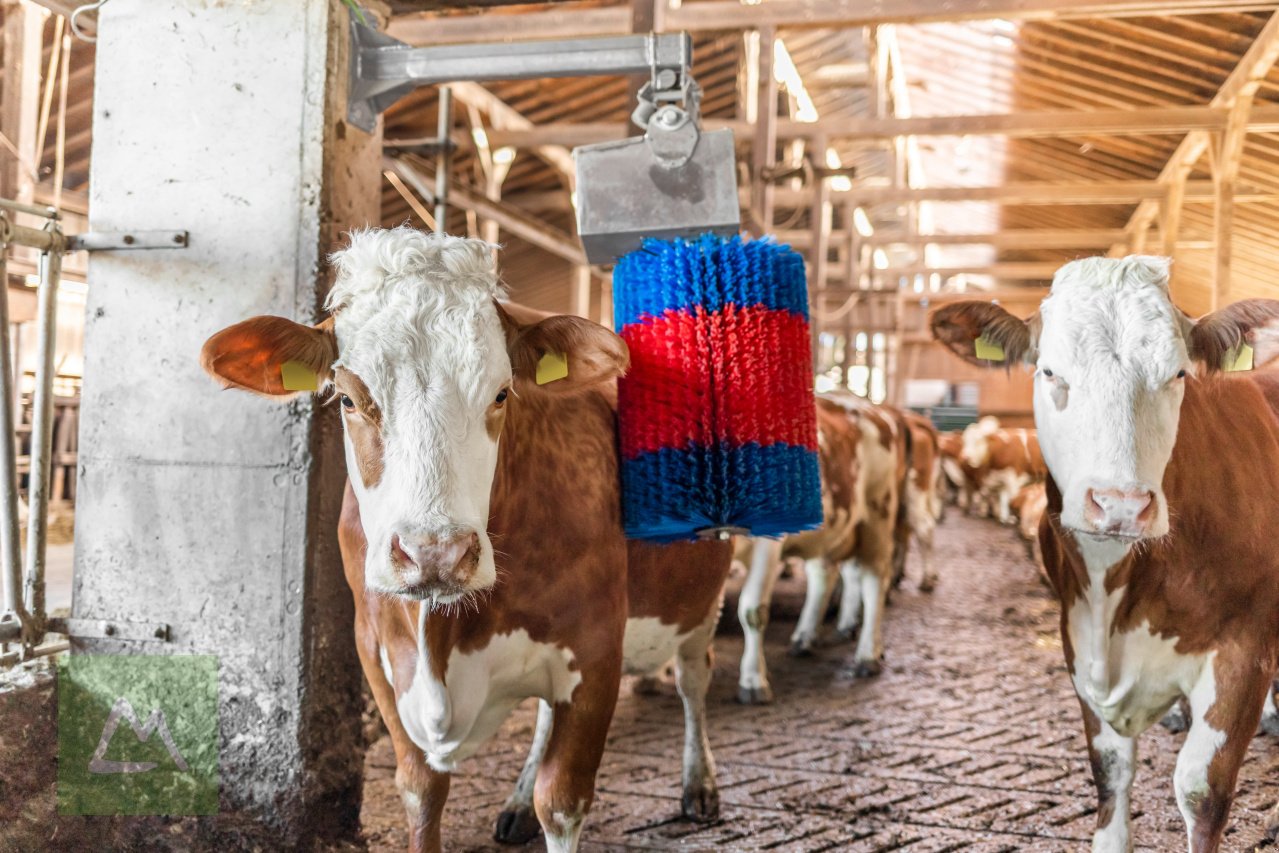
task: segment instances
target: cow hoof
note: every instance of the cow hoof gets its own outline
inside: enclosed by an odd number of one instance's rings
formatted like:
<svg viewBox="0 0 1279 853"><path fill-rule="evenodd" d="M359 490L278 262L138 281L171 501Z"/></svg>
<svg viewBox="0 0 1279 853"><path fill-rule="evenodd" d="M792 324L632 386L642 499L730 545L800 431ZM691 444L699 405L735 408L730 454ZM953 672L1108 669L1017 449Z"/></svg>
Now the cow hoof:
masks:
<svg viewBox="0 0 1279 853"><path fill-rule="evenodd" d="M855 678L868 678L875 677L881 674L884 666L880 660L867 660L865 661L856 661L852 673Z"/></svg>
<svg viewBox="0 0 1279 853"><path fill-rule="evenodd" d="M1279 715L1270 715L1262 718L1260 724L1260 731L1265 734L1273 736L1279 736Z"/></svg>
<svg viewBox="0 0 1279 853"><path fill-rule="evenodd" d="M1189 722L1187 718L1185 710L1180 702L1176 702L1160 721L1160 725L1168 731L1175 734L1184 733L1189 727Z"/></svg>
<svg viewBox="0 0 1279 853"><path fill-rule="evenodd" d="M938 577L931 575L923 577L919 585L919 590L924 593L931 593L935 590L938 583Z"/></svg>
<svg viewBox="0 0 1279 853"><path fill-rule="evenodd" d="M522 808L517 810L503 810L498 817L494 838L498 843L516 845L525 844L538 836L541 830L539 822L532 808Z"/></svg>
<svg viewBox="0 0 1279 853"><path fill-rule="evenodd" d="M796 658L803 658L812 657L814 653L812 648L813 644L811 640L797 640L792 642L788 649L788 656Z"/></svg>
<svg viewBox="0 0 1279 853"><path fill-rule="evenodd" d="M751 687L739 685L737 696L739 703L746 705L760 705L771 704L774 700L773 693L770 686L766 685Z"/></svg>
<svg viewBox="0 0 1279 853"><path fill-rule="evenodd" d="M710 823L719 819L719 798L717 788L713 787L685 790L682 799L682 813L685 818L695 823Z"/></svg>

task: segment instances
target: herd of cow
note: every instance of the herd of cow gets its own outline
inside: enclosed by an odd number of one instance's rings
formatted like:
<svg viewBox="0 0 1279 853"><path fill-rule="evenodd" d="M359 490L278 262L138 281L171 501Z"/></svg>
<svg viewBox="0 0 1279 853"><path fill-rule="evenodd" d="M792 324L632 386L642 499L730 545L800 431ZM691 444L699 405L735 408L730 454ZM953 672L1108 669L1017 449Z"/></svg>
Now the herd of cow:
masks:
<svg viewBox="0 0 1279 853"><path fill-rule="evenodd" d="M682 811L693 821L717 817L718 796L705 712L712 642L733 554L726 541L655 545L625 540L620 521L615 413L617 377L627 369L627 348L610 330L576 317L542 315L505 301L487 243L399 228L358 232L333 260L337 273L325 320L311 327L276 317L254 317L217 332L204 346L201 364L224 385L283 400L297 395L283 380L282 366L311 371L335 399L344 426L348 481L338 535L356 610L355 636L364 672L394 743L412 850L438 850L451 772L491 737L515 706L530 696L542 700L530 755L497 822L497 840L518 843L541 831L551 852L577 849L623 673L650 674L672 658L685 710ZM924 590L938 583L932 542L948 468L971 512L987 506L1004 520L1037 502L1043 565L1062 604L1063 646L1080 701L1099 799L1096 851L1131 850L1129 795L1135 764L1135 737L1182 697L1189 699L1189 729L1174 782L1194 853L1219 850L1244 748L1257 727L1279 659L1279 561L1271 542L1279 508L1271 493L1279 478L1279 381L1260 371L1237 379L1216 376L1228 353L1248 339L1263 365L1279 303L1244 302L1194 322L1173 308L1160 258L1079 260L1062 268L1039 314L1025 322L986 302L956 303L933 314L934 336L973 363L980 337L1036 370L1035 406L1042 460L1034 436L981 421L954 443L921 418L849 396L825 396L816 403L825 515L823 527L779 541L752 541L738 610L746 635L738 695L747 703L771 700L762 642L772 588L785 557L802 557L809 587L791 648L801 655L815 643L838 578L842 583L837 630L857 639L853 667L864 677L880 672L885 598L902 575L908 539L919 546ZM570 375L547 385L536 383L538 359L550 351L566 355ZM1043 478L1042 497L1020 490Z"/></svg>

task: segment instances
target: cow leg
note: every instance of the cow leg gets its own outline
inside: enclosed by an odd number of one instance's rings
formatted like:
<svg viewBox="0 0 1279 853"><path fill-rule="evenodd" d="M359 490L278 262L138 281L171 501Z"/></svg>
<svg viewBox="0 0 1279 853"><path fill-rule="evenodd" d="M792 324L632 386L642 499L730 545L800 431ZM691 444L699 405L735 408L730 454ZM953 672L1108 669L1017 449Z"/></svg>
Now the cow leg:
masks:
<svg viewBox="0 0 1279 853"><path fill-rule="evenodd" d="M805 601L795 630L791 638L789 654L798 657L809 656L816 644L834 587L835 571L824 558L809 558L805 561L806 587Z"/></svg>
<svg viewBox="0 0 1279 853"><path fill-rule="evenodd" d="M596 775L599 767L620 684L620 647L616 656L607 658L612 662L585 670L570 702L561 702L554 705L551 733L535 786L534 807L543 831L548 853L573 853L577 850L585 818L593 802Z"/></svg>
<svg viewBox="0 0 1279 853"><path fill-rule="evenodd" d="M537 775L546 750L553 722L553 709L545 700L539 700L534 736L529 753L517 780L514 791L507 799L497 821L494 837L501 844L523 844L536 837L540 829L533 806L534 792Z"/></svg>
<svg viewBox="0 0 1279 853"><path fill-rule="evenodd" d="M1122 736L1098 715L1088 700L1080 698L1093 777L1098 796L1097 824L1092 847L1093 853L1128 853L1132 850L1131 827L1131 789L1135 773L1136 753L1136 739Z"/></svg>
<svg viewBox="0 0 1279 853"><path fill-rule="evenodd" d="M855 560L845 560L840 565L840 572L842 583L841 600L837 623L837 632L845 639L852 640L856 638L862 619L861 570Z"/></svg>
<svg viewBox="0 0 1279 853"><path fill-rule="evenodd" d="M1261 723L1261 730L1267 734L1272 735L1279 736L1279 709L1276 705L1275 690L1273 687L1267 693Z"/></svg>
<svg viewBox="0 0 1279 853"><path fill-rule="evenodd" d="M908 494L910 510L910 526L913 537L920 554L923 570L919 588L923 593L931 592L936 588L938 577L933 564L933 554L935 530L937 521L930 503L928 494L912 488Z"/></svg>
<svg viewBox="0 0 1279 853"><path fill-rule="evenodd" d="M393 688L381 666L376 635L365 619L357 613L356 624L357 649L362 668L392 740L397 762L396 785L406 810L408 824L410 853L437 853L442 850L441 820L450 785L450 775L430 768L421 749L409 737L399 717Z"/></svg>
<svg viewBox="0 0 1279 853"><path fill-rule="evenodd" d="M860 573L860 583L863 611L863 621L855 653L853 676L860 678L878 676L882 671L883 645L882 636L883 618L891 571L891 559L885 559L885 565L877 569L872 567L862 567Z"/></svg>
<svg viewBox="0 0 1279 853"><path fill-rule="evenodd" d="M710 682L712 666L712 640L720 612L718 606L707 622L680 645L677 657L677 687L684 705L685 723L682 776L682 812L685 817L696 822L708 822L716 820L719 814L719 799L714 760L711 752L706 723L706 697Z"/></svg>
<svg viewBox="0 0 1279 853"><path fill-rule="evenodd" d="M1191 725L1177 760L1174 783L1179 807L1186 824L1190 853L1216 853L1220 848L1234 796L1238 772L1260 719L1265 692L1272 686L1269 678L1249 677L1251 667L1247 664L1232 667L1219 656L1204 671L1190 693Z"/></svg>
<svg viewBox="0 0 1279 853"><path fill-rule="evenodd" d="M744 636L743 651L740 664L738 698L743 704L766 704L773 702L773 694L769 682L764 651L764 635L769 619L772 591L781 570L781 544L780 540L756 539L752 551L751 565L739 595L738 616Z"/></svg>

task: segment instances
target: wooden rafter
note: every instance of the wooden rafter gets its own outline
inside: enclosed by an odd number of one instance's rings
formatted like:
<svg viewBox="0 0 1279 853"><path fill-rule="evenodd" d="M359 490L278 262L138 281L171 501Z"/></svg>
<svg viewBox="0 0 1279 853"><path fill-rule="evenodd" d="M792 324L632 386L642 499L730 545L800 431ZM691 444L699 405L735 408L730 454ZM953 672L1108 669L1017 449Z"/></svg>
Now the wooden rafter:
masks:
<svg viewBox="0 0 1279 853"><path fill-rule="evenodd" d="M880 231L868 238L861 238L871 246L901 245L912 246L937 245L986 245L1001 249L1070 249L1105 248L1124 236L1120 229L1024 229L989 233L949 234L924 234L910 235L903 232ZM811 243L811 236L808 231L796 230L777 232L777 239L796 248L808 248ZM836 231L830 234L830 243L840 245L849 242L851 236L845 231Z"/></svg>
<svg viewBox="0 0 1279 853"><path fill-rule="evenodd" d="M900 0L890 3L855 0L774 0L754 5L743 5L737 0L708 0L668 9L659 25L667 31L722 31L770 26L790 28L847 28L888 24L985 20L1000 18L1007 20L1045 20L1248 11L1275 8L1275 4L1242 0L1025 0ZM624 34L631 30L631 10L628 6L598 7L564 4L546 10L516 15L434 17L430 16L402 16L392 19L389 34L411 44L450 44L486 41L543 39Z"/></svg>
<svg viewBox="0 0 1279 853"><path fill-rule="evenodd" d="M1279 14L1272 15L1210 103L1213 108L1230 110L1241 96L1251 97L1279 58ZM1210 133L1201 130L1187 134L1161 171L1158 182L1168 188L1179 182L1187 182L1188 175L1212 143ZM1130 236L1146 233L1159 213L1159 200L1164 197L1174 201L1172 193L1143 200L1132 215L1126 228ZM1118 242L1111 250L1112 254L1123 251L1125 246Z"/></svg>

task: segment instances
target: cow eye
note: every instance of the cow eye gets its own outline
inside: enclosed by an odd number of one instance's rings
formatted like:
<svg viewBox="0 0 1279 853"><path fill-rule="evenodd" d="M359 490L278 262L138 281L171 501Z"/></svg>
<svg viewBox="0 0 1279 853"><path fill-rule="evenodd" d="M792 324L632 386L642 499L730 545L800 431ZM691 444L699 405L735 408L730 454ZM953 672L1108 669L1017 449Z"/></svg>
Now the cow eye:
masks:
<svg viewBox="0 0 1279 853"><path fill-rule="evenodd" d="M1180 369L1176 375L1176 379L1182 379L1186 378L1187 374L1186 369Z"/></svg>
<svg viewBox="0 0 1279 853"><path fill-rule="evenodd" d="M1055 375L1051 369L1043 368L1041 371L1044 377L1051 378Z"/></svg>
<svg viewBox="0 0 1279 853"><path fill-rule="evenodd" d="M352 411L355 409L355 405L352 399L346 395L341 395L340 402L343 408L348 411Z"/></svg>
<svg viewBox="0 0 1279 853"><path fill-rule="evenodd" d="M502 406L508 398L509 390L510 389L504 388L500 390L495 399L495 405Z"/></svg>

